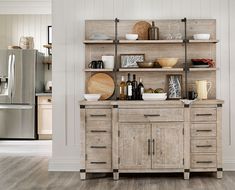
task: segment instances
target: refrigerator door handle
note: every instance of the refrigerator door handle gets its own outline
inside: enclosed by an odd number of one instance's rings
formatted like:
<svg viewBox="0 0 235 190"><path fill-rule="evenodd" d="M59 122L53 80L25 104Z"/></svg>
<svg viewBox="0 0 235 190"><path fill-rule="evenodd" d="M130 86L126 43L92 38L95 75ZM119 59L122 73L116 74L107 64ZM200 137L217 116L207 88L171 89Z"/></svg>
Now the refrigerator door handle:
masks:
<svg viewBox="0 0 235 190"><path fill-rule="evenodd" d="M8 58L8 96L11 100L12 94L12 54L10 54Z"/></svg>
<svg viewBox="0 0 235 190"><path fill-rule="evenodd" d="M33 106L31 105L0 105L0 110L3 109L21 109L28 110L33 108Z"/></svg>
<svg viewBox="0 0 235 190"><path fill-rule="evenodd" d="M11 88L12 94L12 98L15 94L15 56L16 55L12 54L12 90Z"/></svg>

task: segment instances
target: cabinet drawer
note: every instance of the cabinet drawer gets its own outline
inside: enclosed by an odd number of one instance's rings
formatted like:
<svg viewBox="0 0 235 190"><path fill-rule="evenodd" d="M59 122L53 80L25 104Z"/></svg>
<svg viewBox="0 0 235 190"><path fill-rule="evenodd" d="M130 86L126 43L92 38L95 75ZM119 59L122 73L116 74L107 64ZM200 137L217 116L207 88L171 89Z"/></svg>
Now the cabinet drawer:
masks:
<svg viewBox="0 0 235 190"><path fill-rule="evenodd" d="M216 137L216 124L206 124L200 123L202 124L192 124L191 127L191 136L194 137Z"/></svg>
<svg viewBox="0 0 235 190"><path fill-rule="evenodd" d="M87 152L86 168L89 169L111 169L111 148L103 149L105 148L94 149L88 148L86 154Z"/></svg>
<svg viewBox="0 0 235 190"><path fill-rule="evenodd" d="M195 154L191 154L191 168L216 168L216 157L217 159L216 155L202 154L199 155Z"/></svg>
<svg viewBox="0 0 235 190"><path fill-rule="evenodd" d="M170 108L166 109L120 109L119 112L119 121L122 122L145 122L164 121L183 121L184 117L183 116L183 109L179 108Z"/></svg>
<svg viewBox="0 0 235 190"><path fill-rule="evenodd" d="M216 108L192 108L191 111L191 121L216 121Z"/></svg>
<svg viewBox="0 0 235 190"><path fill-rule="evenodd" d="M87 149L89 146L89 148L97 146L97 147L99 146L104 147L102 146L109 147L111 146L111 134L103 134L99 133L101 134L87 134L86 137L86 143Z"/></svg>
<svg viewBox="0 0 235 190"><path fill-rule="evenodd" d="M191 140L191 152L197 152L206 153L204 152L211 153L216 153L216 140L214 139L212 140Z"/></svg>
<svg viewBox="0 0 235 190"><path fill-rule="evenodd" d="M110 133L111 131L111 121L87 121L86 124L86 131L87 133L100 134Z"/></svg>
<svg viewBox="0 0 235 190"><path fill-rule="evenodd" d="M111 109L86 109L86 120L89 121L103 121L107 120L111 121Z"/></svg>
<svg viewBox="0 0 235 190"><path fill-rule="evenodd" d="M52 105L52 97L50 96L39 96L38 99L38 105Z"/></svg>

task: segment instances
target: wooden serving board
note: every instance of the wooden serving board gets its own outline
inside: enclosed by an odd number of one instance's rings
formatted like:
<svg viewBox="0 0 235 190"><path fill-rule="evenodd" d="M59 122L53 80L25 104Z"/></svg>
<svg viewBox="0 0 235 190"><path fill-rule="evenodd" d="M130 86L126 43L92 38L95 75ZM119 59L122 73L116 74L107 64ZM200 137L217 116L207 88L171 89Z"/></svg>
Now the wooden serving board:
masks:
<svg viewBox="0 0 235 190"><path fill-rule="evenodd" d="M101 96L100 100L105 100L109 98L113 95L115 88L115 84L113 78L108 75L109 74L102 73L98 73L93 75L89 78L87 86L88 88L88 93L93 94L101 94Z"/></svg>

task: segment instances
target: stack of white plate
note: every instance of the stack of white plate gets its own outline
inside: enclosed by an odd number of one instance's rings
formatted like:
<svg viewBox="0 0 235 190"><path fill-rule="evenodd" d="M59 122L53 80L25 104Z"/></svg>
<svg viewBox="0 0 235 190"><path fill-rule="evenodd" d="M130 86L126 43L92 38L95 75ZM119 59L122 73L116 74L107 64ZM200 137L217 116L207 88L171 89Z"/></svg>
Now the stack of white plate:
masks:
<svg viewBox="0 0 235 190"><path fill-rule="evenodd" d="M143 93L143 100L166 100L167 98L167 93Z"/></svg>

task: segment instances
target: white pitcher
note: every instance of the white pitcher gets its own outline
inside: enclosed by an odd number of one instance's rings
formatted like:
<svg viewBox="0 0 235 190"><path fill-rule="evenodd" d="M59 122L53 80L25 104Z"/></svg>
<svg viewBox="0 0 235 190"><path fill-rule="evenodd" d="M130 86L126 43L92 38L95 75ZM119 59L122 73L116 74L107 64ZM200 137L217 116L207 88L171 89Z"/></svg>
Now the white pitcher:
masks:
<svg viewBox="0 0 235 190"><path fill-rule="evenodd" d="M197 80L196 82L196 86L198 97L196 98L201 99L206 99L208 98L208 94L212 86L212 83L205 80ZM208 87L209 84L209 89Z"/></svg>

